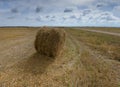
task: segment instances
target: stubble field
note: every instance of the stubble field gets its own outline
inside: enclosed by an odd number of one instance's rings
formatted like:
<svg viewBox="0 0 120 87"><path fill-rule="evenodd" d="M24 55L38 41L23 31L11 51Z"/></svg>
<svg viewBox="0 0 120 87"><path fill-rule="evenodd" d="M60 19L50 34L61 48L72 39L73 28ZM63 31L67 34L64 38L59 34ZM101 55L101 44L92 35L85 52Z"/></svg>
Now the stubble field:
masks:
<svg viewBox="0 0 120 87"><path fill-rule="evenodd" d="M22 28L0 28L0 87L119 87L120 85L120 36L118 35L114 35L97 32L87 31L82 29L70 28L64 28L67 34L66 40L65 44L64 49L61 55L54 59L37 53L34 48L34 42L37 31L41 28L25 28L20 27ZM113 30L113 29L106 32L111 32L119 34L119 29L117 30ZM102 31L105 29L101 30Z"/></svg>

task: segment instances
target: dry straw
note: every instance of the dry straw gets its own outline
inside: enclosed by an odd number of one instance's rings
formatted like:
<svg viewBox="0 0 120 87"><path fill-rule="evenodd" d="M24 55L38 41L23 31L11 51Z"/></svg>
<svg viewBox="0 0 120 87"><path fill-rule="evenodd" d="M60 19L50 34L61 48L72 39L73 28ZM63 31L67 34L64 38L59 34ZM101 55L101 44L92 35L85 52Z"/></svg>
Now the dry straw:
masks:
<svg viewBox="0 0 120 87"><path fill-rule="evenodd" d="M44 27L40 29L37 34L35 42L35 47L38 53L43 54L41 55L46 55L51 57L55 57L59 55L61 52L64 46L65 41L65 37L66 35L64 30L56 28L50 28Z"/></svg>

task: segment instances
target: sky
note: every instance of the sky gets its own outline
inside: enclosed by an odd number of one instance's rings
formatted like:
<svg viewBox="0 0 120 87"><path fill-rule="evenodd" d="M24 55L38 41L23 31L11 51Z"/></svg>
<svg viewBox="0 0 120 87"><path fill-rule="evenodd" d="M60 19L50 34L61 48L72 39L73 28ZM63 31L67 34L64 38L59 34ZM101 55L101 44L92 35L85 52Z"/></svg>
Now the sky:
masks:
<svg viewBox="0 0 120 87"><path fill-rule="evenodd" d="M120 0L0 0L0 26L94 26L111 27L120 27Z"/></svg>

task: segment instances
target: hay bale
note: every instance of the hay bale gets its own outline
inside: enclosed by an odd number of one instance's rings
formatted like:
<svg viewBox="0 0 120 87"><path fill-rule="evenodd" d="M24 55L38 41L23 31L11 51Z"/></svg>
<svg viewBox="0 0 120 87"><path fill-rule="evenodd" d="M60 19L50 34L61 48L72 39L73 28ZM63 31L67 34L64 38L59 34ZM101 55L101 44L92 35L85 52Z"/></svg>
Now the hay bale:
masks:
<svg viewBox="0 0 120 87"><path fill-rule="evenodd" d="M63 48L65 41L65 31L61 29L52 28L48 28L44 27L45 28L40 29L37 34L35 42L35 48L37 51L39 53L43 55L46 55L50 57L54 57L58 56L61 52Z"/></svg>

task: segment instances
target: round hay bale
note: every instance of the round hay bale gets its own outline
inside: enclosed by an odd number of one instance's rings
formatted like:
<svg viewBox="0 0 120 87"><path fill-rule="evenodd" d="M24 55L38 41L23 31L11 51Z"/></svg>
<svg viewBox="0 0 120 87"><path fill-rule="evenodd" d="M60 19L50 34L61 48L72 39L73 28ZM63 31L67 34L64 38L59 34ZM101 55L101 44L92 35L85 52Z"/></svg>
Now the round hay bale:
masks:
<svg viewBox="0 0 120 87"><path fill-rule="evenodd" d="M43 27L43 28L39 30L36 36L35 44L35 48L37 51L39 53L43 55L46 55L50 57L54 57L58 56L61 52L63 48L65 41L65 37L66 35L64 30L55 28L49 28Z"/></svg>

